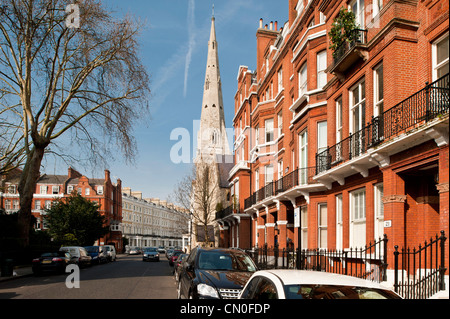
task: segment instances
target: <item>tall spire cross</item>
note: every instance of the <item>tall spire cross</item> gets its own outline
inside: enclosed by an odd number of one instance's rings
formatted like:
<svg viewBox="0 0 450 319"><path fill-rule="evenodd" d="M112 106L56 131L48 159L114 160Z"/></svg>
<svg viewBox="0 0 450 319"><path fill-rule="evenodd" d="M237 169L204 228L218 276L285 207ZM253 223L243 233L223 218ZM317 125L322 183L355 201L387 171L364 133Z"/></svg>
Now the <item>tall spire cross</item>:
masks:
<svg viewBox="0 0 450 319"><path fill-rule="evenodd" d="M214 4L212 4L212 17L214 17Z"/></svg>

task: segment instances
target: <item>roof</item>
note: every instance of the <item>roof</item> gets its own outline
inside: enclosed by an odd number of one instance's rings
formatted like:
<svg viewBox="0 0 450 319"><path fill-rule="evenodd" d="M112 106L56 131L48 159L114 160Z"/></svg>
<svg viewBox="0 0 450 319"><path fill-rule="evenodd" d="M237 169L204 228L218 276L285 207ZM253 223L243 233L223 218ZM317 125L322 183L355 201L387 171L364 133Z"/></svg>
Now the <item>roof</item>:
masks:
<svg viewBox="0 0 450 319"><path fill-rule="evenodd" d="M62 184L68 179L68 175L50 175L44 174L38 179L37 184Z"/></svg>
<svg viewBox="0 0 450 319"><path fill-rule="evenodd" d="M234 156L230 155L218 155L217 158L218 163L219 181L219 187L223 188L227 188L229 187L229 183L228 179L229 177L229 173L234 166L235 166L234 161ZM223 157L220 160L219 157Z"/></svg>

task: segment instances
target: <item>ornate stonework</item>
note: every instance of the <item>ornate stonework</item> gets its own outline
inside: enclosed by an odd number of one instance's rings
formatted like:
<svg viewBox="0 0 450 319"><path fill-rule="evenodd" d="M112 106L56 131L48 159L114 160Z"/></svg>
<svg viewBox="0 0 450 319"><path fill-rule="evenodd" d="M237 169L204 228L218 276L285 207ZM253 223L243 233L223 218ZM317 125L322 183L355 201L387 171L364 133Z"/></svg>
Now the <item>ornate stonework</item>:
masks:
<svg viewBox="0 0 450 319"><path fill-rule="evenodd" d="M444 183L436 185L436 187L439 192L440 193L449 192L449 183Z"/></svg>
<svg viewBox="0 0 450 319"><path fill-rule="evenodd" d="M384 204L389 203L405 203L406 201L406 195L387 195L389 196L384 196L382 199L382 201Z"/></svg>

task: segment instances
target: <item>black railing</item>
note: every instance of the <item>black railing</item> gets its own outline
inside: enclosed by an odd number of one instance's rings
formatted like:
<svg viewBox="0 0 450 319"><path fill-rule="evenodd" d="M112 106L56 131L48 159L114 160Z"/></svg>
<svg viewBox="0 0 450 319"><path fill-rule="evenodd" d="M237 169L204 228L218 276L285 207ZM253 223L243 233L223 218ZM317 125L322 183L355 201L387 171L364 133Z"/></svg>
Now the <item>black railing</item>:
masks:
<svg viewBox="0 0 450 319"><path fill-rule="evenodd" d="M259 269L296 269L320 271L329 272L353 276L379 282L386 281L387 258L386 254L388 240L385 234L384 237L362 248L351 248L343 250L313 249L302 249L299 255L299 249L287 248L279 249L278 246L272 247L264 246L246 250L247 254L249 254L257 265Z"/></svg>
<svg viewBox="0 0 450 319"><path fill-rule="evenodd" d="M364 153L370 148L375 146L391 138L432 120L449 113L449 74L446 75L432 83L427 85L421 90L371 120L365 127L332 146L320 153L316 154L316 172L318 174Z"/></svg>
<svg viewBox="0 0 450 319"><path fill-rule="evenodd" d="M216 213L216 220L225 218L226 217L232 214L235 209L234 210L233 205L228 206L228 207L217 212Z"/></svg>
<svg viewBox="0 0 450 319"><path fill-rule="evenodd" d="M445 258L445 244L446 238L443 230L439 237L437 234L435 239L431 238L429 243L425 241L424 246L419 245L419 249L402 248L400 252L397 245L395 246L394 257L394 288L397 293L408 299L426 299L441 290L445 290L444 276L446 271Z"/></svg>
<svg viewBox="0 0 450 319"><path fill-rule="evenodd" d="M316 173L316 167L308 167L304 168L298 168L290 173L286 175L275 181L269 183L265 186L256 191L249 197L244 201L244 210L263 200L270 197L275 196L292 188L297 186L309 184L313 183L313 177Z"/></svg>
<svg viewBox="0 0 450 319"><path fill-rule="evenodd" d="M367 30L361 29L355 29L352 33L350 41L346 41L336 49L333 53L333 59L334 65L336 65L340 62L347 52L351 51L356 45L361 44L365 44L366 42L366 38Z"/></svg>

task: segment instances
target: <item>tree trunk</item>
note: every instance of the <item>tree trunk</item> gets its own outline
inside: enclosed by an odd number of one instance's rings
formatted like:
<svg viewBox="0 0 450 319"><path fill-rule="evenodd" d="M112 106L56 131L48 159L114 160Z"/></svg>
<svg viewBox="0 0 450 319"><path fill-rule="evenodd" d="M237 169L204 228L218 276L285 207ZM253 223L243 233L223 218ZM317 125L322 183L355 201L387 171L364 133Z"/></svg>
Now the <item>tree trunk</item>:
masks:
<svg viewBox="0 0 450 319"><path fill-rule="evenodd" d="M36 190L36 185L40 175L40 166L44 155L45 147L47 146L42 146L38 147L34 146L28 158L21 175L18 187L20 198L20 208L18 214L18 218L19 232L23 247L29 246L29 238L31 223L31 216L33 196Z"/></svg>

